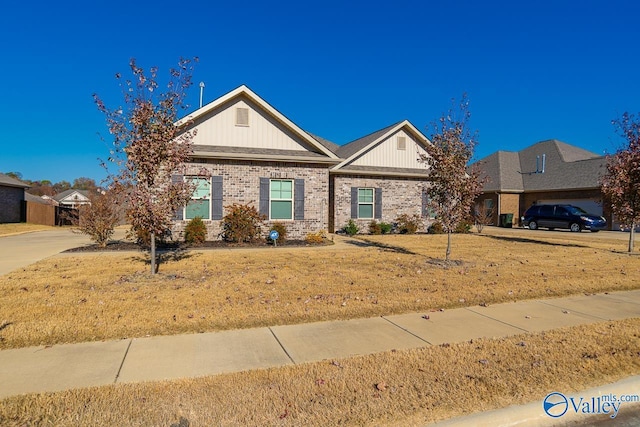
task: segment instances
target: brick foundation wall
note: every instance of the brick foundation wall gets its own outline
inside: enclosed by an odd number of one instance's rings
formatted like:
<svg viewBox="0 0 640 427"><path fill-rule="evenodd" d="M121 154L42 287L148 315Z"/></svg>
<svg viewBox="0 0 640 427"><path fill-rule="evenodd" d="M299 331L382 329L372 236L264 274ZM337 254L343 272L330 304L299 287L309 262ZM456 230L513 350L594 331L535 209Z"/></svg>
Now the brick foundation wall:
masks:
<svg viewBox="0 0 640 427"><path fill-rule="evenodd" d="M22 221L22 203L24 199L24 189L22 188L3 186L0 185L0 223L17 223Z"/></svg>
<svg viewBox="0 0 640 427"><path fill-rule="evenodd" d="M423 190L429 184L422 179L376 177L352 175L332 175L332 196L333 200L332 215L332 220L333 231L337 231L343 228L351 218L351 187L382 188L382 218L376 221L381 222L393 223L400 214L422 215L422 198ZM368 233L370 219L354 219L360 229L359 233ZM422 219L419 232L425 232L430 224L430 220Z"/></svg>
<svg viewBox="0 0 640 427"><path fill-rule="evenodd" d="M329 183L328 166L301 163L275 162L240 161L209 159L199 159L187 166L186 175L197 175L205 173L211 176L223 176L223 207L235 203L250 204L259 209L260 185L260 178L285 179L304 179L304 220L276 220L285 224L288 233L287 238L296 239L303 239L309 233L328 229L328 187ZM221 220L203 220L207 227L208 233L208 240L220 240ZM174 238L182 240L184 228L189 220L175 221L173 230ZM275 221L265 220L262 229L262 235L267 236L270 225ZM226 207L222 214L227 214Z"/></svg>

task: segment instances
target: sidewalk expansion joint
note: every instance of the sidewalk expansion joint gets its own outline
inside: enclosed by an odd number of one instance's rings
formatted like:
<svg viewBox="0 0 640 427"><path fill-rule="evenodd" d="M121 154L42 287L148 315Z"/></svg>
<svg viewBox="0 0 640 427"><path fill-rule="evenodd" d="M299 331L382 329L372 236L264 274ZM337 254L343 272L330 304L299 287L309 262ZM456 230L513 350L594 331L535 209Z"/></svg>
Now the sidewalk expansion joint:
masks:
<svg viewBox="0 0 640 427"><path fill-rule="evenodd" d="M122 360L117 373L114 380L114 384L116 384L120 375L121 371L133 341L133 339L131 339L130 338L129 343L126 349Z"/></svg>
<svg viewBox="0 0 640 427"><path fill-rule="evenodd" d="M419 336L405 328L393 322L387 318L383 316L381 316L382 319L388 322L394 326L413 336L430 345L434 345L433 344Z"/></svg>
<svg viewBox="0 0 640 427"><path fill-rule="evenodd" d="M520 330L527 333L529 333L532 331L517 326L512 324L495 318L477 311L473 310L469 307L464 307L464 309L492 320L493 321L498 322L503 324Z"/></svg>
<svg viewBox="0 0 640 427"><path fill-rule="evenodd" d="M554 304L547 302L543 301L539 301L540 303L556 308L564 309L565 311L582 315L600 320L609 321L614 319L612 319L607 318L587 313L577 310L574 309L572 310L567 307L560 305Z"/></svg>
<svg viewBox="0 0 640 427"><path fill-rule="evenodd" d="M275 333L272 329L271 327L268 327L269 330L283 351L289 359L295 366L296 364L296 363L284 346Z"/></svg>

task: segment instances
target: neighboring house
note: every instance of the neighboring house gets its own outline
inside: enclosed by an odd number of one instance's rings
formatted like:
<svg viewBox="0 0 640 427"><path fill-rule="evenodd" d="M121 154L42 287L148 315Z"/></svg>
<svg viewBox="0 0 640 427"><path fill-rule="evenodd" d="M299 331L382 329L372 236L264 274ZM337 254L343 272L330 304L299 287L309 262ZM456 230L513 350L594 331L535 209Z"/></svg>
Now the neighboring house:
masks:
<svg viewBox="0 0 640 427"><path fill-rule="evenodd" d="M23 203L25 199L25 191L30 185L4 174L0 173L0 223L15 223L23 221Z"/></svg>
<svg viewBox="0 0 640 427"><path fill-rule="evenodd" d="M188 179L197 184L193 199L183 210L177 213L174 231L181 232L188 220L200 215L207 226L209 239L218 239L225 207L234 203L252 204L267 218L266 225L283 222L291 238L302 238L308 233L324 230L334 231L343 227L351 217L364 225L375 219L391 222L401 213L422 214L422 190L427 176L426 167L417 162L418 152L423 153L427 139L406 120L342 146L306 132L248 88L243 85L189 115L190 122L185 129L197 129L193 142L193 155L184 176L176 175L174 179Z"/></svg>
<svg viewBox="0 0 640 427"><path fill-rule="evenodd" d="M89 191L83 190L69 189L55 195L53 198L58 204L58 206L71 208L75 209L82 205L89 204L91 203L89 197Z"/></svg>
<svg viewBox="0 0 640 427"><path fill-rule="evenodd" d="M483 174L489 178L483 189L483 193L478 197L476 206L494 210L493 223L498 224L500 214L513 214L513 225L519 224L521 216L527 208L534 204L555 203L570 204L581 207L588 212L604 216L611 225L611 213L607 206L603 206L599 180L606 170L606 158L596 154L557 140L547 140L535 144L518 152L498 151L479 161Z"/></svg>

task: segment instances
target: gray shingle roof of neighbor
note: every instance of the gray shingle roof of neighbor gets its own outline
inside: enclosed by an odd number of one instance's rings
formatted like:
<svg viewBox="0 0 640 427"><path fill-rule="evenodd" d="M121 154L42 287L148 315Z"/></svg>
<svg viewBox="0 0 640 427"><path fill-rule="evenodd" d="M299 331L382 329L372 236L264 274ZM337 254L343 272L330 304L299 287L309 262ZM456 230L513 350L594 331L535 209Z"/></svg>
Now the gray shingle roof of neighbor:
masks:
<svg viewBox="0 0 640 427"><path fill-rule="evenodd" d="M336 152L337 155L342 158L345 159L349 157L368 145L383 135L391 129L403 121L400 121L370 134L350 142L346 144L339 147Z"/></svg>
<svg viewBox="0 0 640 427"><path fill-rule="evenodd" d="M12 187L24 188L28 188L31 186L23 182L8 175L0 173L0 185Z"/></svg>
<svg viewBox="0 0 640 427"><path fill-rule="evenodd" d="M584 189L598 188L600 176L605 172L606 158L586 150L553 139L539 142L518 152L499 151L479 161L482 171L492 179L484 185L484 191L512 191L516 192L529 191ZM545 162L544 173L542 173L542 160L544 156Z"/></svg>
<svg viewBox="0 0 640 427"><path fill-rule="evenodd" d="M52 199L47 200L42 198L42 197L25 192L25 201L38 203L40 204L51 205L54 203Z"/></svg>

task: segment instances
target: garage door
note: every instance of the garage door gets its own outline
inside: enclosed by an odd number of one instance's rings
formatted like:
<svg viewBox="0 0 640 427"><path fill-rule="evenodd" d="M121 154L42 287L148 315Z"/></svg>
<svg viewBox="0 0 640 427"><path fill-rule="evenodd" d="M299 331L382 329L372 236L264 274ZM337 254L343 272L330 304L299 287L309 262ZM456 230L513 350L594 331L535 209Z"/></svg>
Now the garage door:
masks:
<svg viewBox="0 0 640 427"><path fill-rule="evenodd" d="M586 211L588 213L601 216L603 215L603 209L601 205L597 202L592 200L586 199L556 199L552 200L538 200L536 204L567 204L579 207Z"/></svg>

